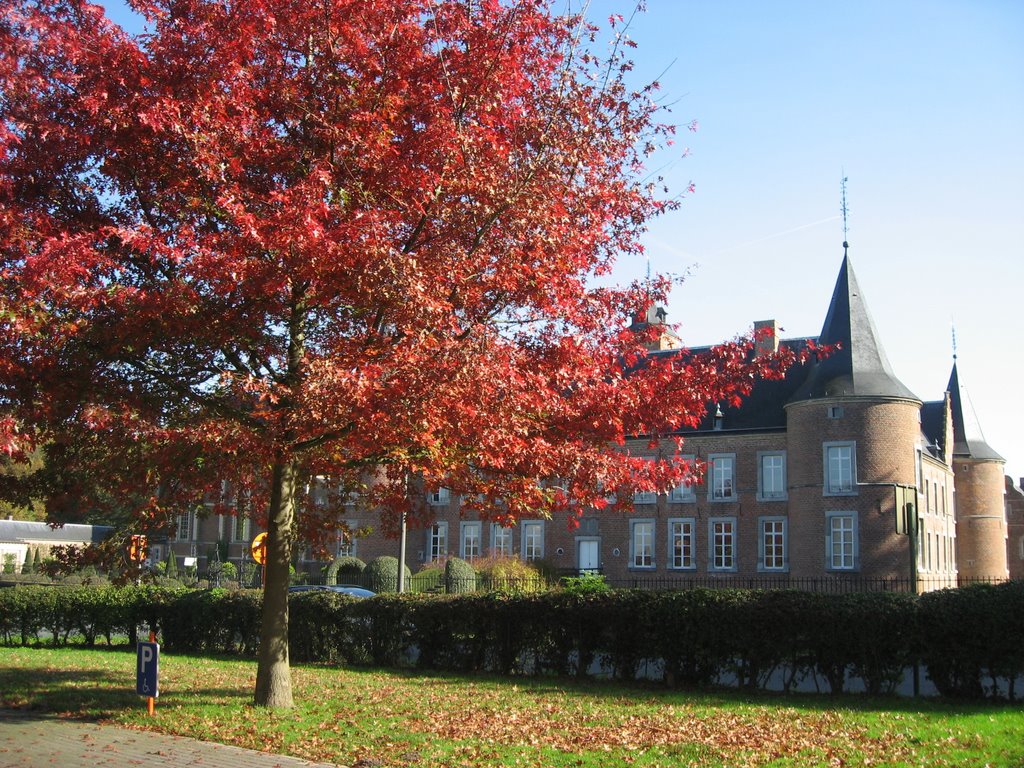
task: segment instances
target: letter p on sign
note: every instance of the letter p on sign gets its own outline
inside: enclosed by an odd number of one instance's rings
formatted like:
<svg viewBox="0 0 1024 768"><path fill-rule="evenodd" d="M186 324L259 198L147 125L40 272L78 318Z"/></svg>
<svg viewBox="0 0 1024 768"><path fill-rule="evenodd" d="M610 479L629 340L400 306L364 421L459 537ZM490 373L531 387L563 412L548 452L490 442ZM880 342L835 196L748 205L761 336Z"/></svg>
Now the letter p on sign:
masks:
<svg viewBox="0 0 1024 768"><path fill-rule="evenodd" d="M137 649L137 695L154 698L158 696L158 678L159 644L154 642L139 642Z"/></svg>

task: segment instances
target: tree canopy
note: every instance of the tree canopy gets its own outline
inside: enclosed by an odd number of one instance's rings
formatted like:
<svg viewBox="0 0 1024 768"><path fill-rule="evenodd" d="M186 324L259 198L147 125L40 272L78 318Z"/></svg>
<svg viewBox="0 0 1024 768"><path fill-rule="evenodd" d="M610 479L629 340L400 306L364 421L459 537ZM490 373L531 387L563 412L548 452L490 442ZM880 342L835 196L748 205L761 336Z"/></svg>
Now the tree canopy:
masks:
<svg viewBox="0 0 1024 768"><path fill-rule="evenodd" d="M653 87L630 90L624 37L614 37L609 54L597 55L596 28L579 17L554 15L543 0L131 0L149 24L144 35L128 36L96 6L77 0L12 0L0 20L0 448L16 460L42 444L53 455L51 514L116 498L139 528L166 529L179 509L230 483L267 517L269 536L264 625L256 701L274 707L292 703L287 664L287 567L298 525L312 539L340 522L303 504L303 478L322 476L365 487L371 503L392 515L417 511L418 489L448 486L483 516L502 521L604 505L608 487L668 488L692 471L669 449L658 462L640 461L621 448L627 436L658 438L697 424L709 405L746 394L755 377L778 375L790 353L754 357L743 339L698 355L649 355L653 329L630 321L665 296L670 280L660 277L621 288L594 288L616 259L639 257L645 222L678 203L646 176L645 157L673 134L661 121Z"/></svg>

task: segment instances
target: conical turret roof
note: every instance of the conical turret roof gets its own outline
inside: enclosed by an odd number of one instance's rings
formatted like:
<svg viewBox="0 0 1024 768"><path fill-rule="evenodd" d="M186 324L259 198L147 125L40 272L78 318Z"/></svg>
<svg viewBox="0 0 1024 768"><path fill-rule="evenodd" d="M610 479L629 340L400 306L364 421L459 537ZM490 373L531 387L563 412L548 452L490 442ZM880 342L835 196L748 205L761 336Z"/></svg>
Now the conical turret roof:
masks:
<svg viewBox="0 0 1024 768"><path fill-rule="evenodd" d="M838 349L828 357L813 364L806 382L798 390L793 400L813 398L846 396L892 398L919 400L894 374L878 336L848 256L845 254L826 318L818 341L819 345L839 345Z"/></svg>
<svg viewBox="0 0 1024 768"><path fill-rule="evenodd" d="M988 460L1004 461L1006 460L988 445L982 432L980 424L967 391L960 381L955 359L947 389L950 394L954 441L953 452L954 456Z"/></svg>

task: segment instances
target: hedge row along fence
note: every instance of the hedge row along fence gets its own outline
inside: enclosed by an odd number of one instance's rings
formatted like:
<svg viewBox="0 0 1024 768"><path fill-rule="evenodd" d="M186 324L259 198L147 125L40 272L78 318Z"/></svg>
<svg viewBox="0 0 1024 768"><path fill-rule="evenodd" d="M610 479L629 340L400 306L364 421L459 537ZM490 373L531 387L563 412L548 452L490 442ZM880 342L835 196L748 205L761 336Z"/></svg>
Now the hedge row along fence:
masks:
<svg viewBox="0 0 1024 768"><path fill-rule="evenodd" d="M1014 681L1024 674L1024 581L912 595L885 593L831 595L792 591L720 590L697 589L677 592L620 591L589 593L562 591L534 594L386 595L360 600L329 592L297 593L291 600L291 659L303 662L468 671L484 670L509 675L607 675L632 680L643 669L657 669L669 687L705 687L729 679L746 688L762 688L772 679L788 691L812 674L833 692L844 691L853 677L862 680L868 694L893 692L907 667L919 662L941 696L1017 698ZM254 655L258 640L262 597L258 591L172 590L156 588L22 587L0 590L0 640L7 645L134 642L139 628L158 627L167 652Z"/></svg>

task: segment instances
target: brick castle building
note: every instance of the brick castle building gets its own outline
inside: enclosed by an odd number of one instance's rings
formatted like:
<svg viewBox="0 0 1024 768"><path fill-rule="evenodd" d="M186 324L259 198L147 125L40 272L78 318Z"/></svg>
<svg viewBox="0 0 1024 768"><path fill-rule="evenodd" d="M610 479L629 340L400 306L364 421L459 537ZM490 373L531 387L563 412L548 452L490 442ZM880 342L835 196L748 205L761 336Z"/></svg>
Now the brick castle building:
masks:
<svg viewBox="0 0 1024 768"><path fill-rule="evenodd" d="M702 427L684 433L683 453L705 464L704 484L674 488L669 494L636 494L632 513L584 513L579 529L571 530L565 520L525 520L508 529L460 513L459 499L442 488L427 499L435 518L431 527L409 531L406 561L413 571L427 562L455 555L469 560L494 553L541 561L562 572L601 572L615 585L669 586L674 583L805 584L812 582L905 586L915 577L921 590L953 586L959 582L1024 576L1024 495L1004 478L1005 460L986 443L954 362L943 400L923 402L894 376L848 257L844 256L818 345L838 345L838 351L819 362L793 367L781 381L760 382L739 407L713 404ZM201 571L212 543L219 542L226 558L239 561L253 532L243 518L189 516L181 521L176 541L168 542L177 554L198 558ZM337 551L367 560L382 554L397 555L397 542L374 535L340 542ZM775 321L757 322L759 351L806 345L806 340L780 339ZM379 527L377 513L351 505L344 515L352 528ZM653 354L678 354L678 341L666 327ZM636 455L654 455L645 438L638 437L627 446ZM663 324L665 314L653 312L643 322ZM1008 542L1008 508L1015 533Z"/></svg>

